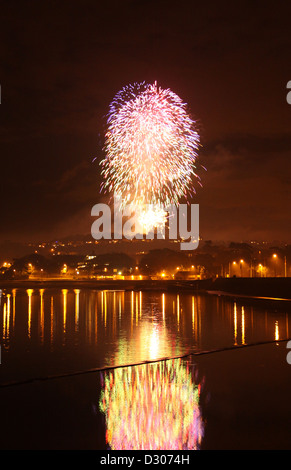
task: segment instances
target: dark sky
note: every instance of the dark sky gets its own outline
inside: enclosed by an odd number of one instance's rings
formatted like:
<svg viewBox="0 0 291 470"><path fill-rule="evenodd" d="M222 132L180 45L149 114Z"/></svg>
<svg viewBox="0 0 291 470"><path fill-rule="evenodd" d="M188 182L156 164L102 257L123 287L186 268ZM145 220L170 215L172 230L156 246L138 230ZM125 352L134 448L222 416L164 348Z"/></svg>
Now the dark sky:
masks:
<svg viewBox="0 0 291 470"><path fill-rule="evenodd" d="M203 185L193 202L200 203L200 234L205 239L239 241L249 239L290 241L291 137L291 106L286 102L287 83L291 78L291 36L290 29L291 9L286 1L234 2L125 0L105 2L95 0L21 1L1 2L0 61L1 103L0 108L1 202L0 239L41 241L78 233L91 233L91 207L101 200L99 193L100 180L98 162L102 157L102 140L104 133L104 117L116 92L129 83L156 80L164 88L170 88L188 103L192 115L198 120L202 145L200 161L208 171L199 171Z"/></svg>

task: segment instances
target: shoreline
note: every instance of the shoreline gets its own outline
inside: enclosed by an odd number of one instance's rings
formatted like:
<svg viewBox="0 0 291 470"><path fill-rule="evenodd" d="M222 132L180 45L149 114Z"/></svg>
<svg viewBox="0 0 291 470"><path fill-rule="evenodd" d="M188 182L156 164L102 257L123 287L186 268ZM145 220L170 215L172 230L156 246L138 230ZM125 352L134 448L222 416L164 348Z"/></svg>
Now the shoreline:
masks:
<svg viewBox="0 0 291 470"><path fill-rule="evenodd" d="M130 291L134 290L149 291L162 291L173 292L182 291L186 293L201 293L213 295L251 299L262 300L282 301L291 302L291 278L222 278L198 280L104 280L82 279L47 279L40 279L12 280L0 281L0 289L27 288L71 288L106 290L121 290Z"/></svg>

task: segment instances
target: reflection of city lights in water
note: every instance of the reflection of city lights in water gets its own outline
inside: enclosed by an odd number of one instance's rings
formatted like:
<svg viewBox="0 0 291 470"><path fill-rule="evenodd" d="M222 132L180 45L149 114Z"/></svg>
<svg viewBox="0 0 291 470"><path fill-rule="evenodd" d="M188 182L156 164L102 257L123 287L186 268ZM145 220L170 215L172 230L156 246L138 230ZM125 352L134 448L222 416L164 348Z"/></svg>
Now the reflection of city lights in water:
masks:
<svg viewBox="0 0 291 470"><path fill-rule="evenodd" d="M66 333L66 329L67 313L67 296L68 290L66 289L62 289L63 301L63 329L64 333Z"/></svg>
<svg viewBox="0 0 291 470"><path fill-rule="evenodd" d="M235 302L234 305L234 345L237 345L237 307Z"/></svg>
<svg viewBox="0 0 291 470"><path fill-rule="evenodd" d="M16 289L14 289L12 290L13 300L13 328L15 324L15 305L16 293Z"/></svg>
<svg viewBox="0 0 291 470"><path fill-rule="evenodd" d="M275 340L278 341L279 339L279 326L278 321L275 321Z"/></svg>
<svg viewBox="0 0 291 470"><path fill-rule="evenodd" d="M179 339L170 335L168 329L162 324L157 321L147 321L145 320L140 322L139 327L133 333L131 338L120 338L118 344L118 349L114 352L114 365L123 365L140 362L147 360L152 361L168 357L171 357L181 355L185 350L180 343ZM111 366L113 363L110 362Z"/></svg>
<svg viewBox="0 0 291 470"><path fill-rule="evenodd" d="M157 329L153 329L150 335L149 340L149 350L151 357L156 358L158 357L159 349L159 333Z"/></svg>
<svg viewBox="0 0 291 470"><path fill-rule="evenodd" d="M9 338L9 334L10 320L10 298L11 298L10 294L7 294L7 335Z"/></svg>
<svg viewBox="0 0 291 470"><path fill-rule="evenodd" d="M31 336L31 325L32 307L32 297L33 289L27 289L28 301L28 333L29 339Z"/></svg>
<svg viewBox="0 0 291 470"><path fill-rule="evenodd" d="M41 342L43 342L44 336L44 301L43 299L44 289L40 289L39 291L40 297L40 336Z"/></svg>
<svg viewBox="0 0 291 470"><path fill-rule="evenodd" d="M245 316L244 307L242 307L242 344L245 344Z"/></svg>
<svg viewBox="0 0 291 470"><path fill-rule="evenodd" d="M54 311L53 296L51 296L50 309L50 339L51 343L53 342L54 328Z"/></svg>
<svg viewBox="0 0 291 470"><path fill-rule="evenodd" d="M106 416L106 440L112 450L136 450L141 449L145 450L158 449L162 450L179 449L195 450L200 448L204 432L204 425L199 407L200 391L200 385L194 382L192 372L183 363L180 359L132 367L113 369L102 374L102 390L99 402L100 409Z"/></svg>
<svg viewBox="0 0 291 470"><path fill-rule="evenodd" d="M6 337L7 320L7 310L6 303L4 303L3 310L3 339L7 338Z"/></svg>
<svg viewBox="0 0 291 470"><path fill-rule="evenodd" d="M79 302L80 289L74 289L75 297L75 325L77 331L79 324Z"/></svg>

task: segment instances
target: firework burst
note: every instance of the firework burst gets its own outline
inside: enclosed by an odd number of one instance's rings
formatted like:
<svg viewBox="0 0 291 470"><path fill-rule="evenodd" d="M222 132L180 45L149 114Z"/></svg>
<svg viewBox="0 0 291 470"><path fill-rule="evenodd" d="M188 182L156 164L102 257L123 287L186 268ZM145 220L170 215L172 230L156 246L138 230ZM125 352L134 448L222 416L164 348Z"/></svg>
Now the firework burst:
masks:
<svg viewBox="0 0 291 470"><path fill-rule="evenodd" d="M180 198L192 195L195 191L193 184L193 178L199 179L195 171L195 165L199 143L199 136L194 122L187 113L186 104L182 102L181 98L168 89L162 89L155 83L151 85L142 83L125 87L117 94L110 105L105 143L106 158L101 162L104 181L102 185L102 190L115 193L121 196L125 204L132 202L141 207L151 204L159 206L173 204L178 205Z"/></svg>

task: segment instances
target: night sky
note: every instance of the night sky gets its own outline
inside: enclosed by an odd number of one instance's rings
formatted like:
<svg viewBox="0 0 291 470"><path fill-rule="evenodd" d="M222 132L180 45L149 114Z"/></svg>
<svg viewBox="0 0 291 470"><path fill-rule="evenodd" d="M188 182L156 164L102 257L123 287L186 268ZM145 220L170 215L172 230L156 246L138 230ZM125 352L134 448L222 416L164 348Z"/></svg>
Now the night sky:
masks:
<svg viewBox="0 0 291 470"><path fill-rule="evenodd" d="M139 81L156 82L163 88L170 88L187 102L192 115L198 122L201 141L200 162L208 171L199 170L203 188L197 187L197 194L193 201L200 204L200 235L205 239L228 241L257 240L279 240L290 242L291 172L291 106L286 102L287 83L291 78L291 9L286 2L219 2L128 0L106 2L85 0L73 1L1 1L0 54L0 74L1 94L0 117L1 193L1 224L0 239L43 241L76 234L90 234L92 221L91 206L104 199L99 195L100 171L98 163L103 157L102 144L108 107L115 94L125 85Z"/></svg>

